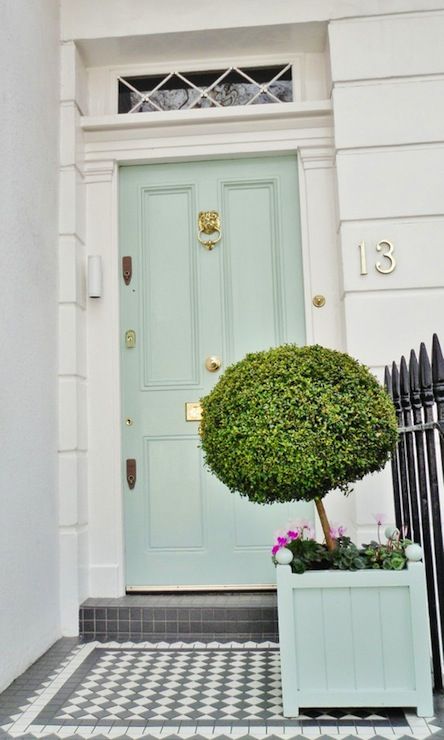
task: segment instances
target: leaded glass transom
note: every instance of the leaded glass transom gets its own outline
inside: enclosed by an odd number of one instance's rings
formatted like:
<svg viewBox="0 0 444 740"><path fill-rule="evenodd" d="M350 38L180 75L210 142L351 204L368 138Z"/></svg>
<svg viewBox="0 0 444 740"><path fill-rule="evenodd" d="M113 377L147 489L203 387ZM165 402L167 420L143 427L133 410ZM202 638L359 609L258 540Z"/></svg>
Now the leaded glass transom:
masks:
<svg viewBox="0 0 444 740"><path fill-rule="evenodd" d="M129 113L225 107L243 105L255 105L267 103L284 103L293 101L292 72L291 64L285 65L249 68L229 67L228 69L198 72L171 72L165 75L118 77L118 113Z"/></svg>

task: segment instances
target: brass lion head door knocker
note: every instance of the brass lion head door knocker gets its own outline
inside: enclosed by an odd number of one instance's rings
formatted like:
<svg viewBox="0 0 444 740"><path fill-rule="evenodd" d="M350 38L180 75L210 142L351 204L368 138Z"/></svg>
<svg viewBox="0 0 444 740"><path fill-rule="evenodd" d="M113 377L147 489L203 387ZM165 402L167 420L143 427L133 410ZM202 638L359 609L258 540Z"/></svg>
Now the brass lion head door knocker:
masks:
<svg viewBox="0 0 444 740"><path fill-rule="evenodd" d="M201 211L198 216L198 240L205 248L211 251L221 238L221 222L219 214L217 211L207 211L205 212ZM202 234L209 236L214 234L218 234L215 238L206 240L202 238Z"/></svg>

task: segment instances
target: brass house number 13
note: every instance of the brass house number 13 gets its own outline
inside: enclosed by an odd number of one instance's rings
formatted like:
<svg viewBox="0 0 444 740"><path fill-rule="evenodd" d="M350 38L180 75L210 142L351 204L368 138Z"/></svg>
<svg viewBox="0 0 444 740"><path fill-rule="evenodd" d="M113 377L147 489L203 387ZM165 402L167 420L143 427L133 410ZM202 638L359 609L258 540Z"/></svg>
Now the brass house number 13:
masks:
<svg viewBox="0 0 444 740"><path fill-rule="evenodd" d="M376 261L375 266L377 271L383 274L391 274L395 269L397 264L394 252L394 244L388 240L381 240L376 245L376 250L381 253L384 261ZM368 275L367 264L367 250L364 240L359 244L360 256L360 275Z"/></svg>

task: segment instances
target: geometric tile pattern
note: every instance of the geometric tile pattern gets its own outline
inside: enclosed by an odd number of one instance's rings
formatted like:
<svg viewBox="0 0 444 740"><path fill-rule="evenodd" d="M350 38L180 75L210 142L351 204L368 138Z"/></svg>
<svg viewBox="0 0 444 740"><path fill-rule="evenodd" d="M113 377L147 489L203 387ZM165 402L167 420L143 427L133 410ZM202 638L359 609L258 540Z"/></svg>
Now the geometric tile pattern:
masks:
<svg viewBox="0 0 444 740"><path fill-rule="evenodd" d="M442 737L441 722L419 718L413 713L387 709L339 710L304 710L297 719L285 719L282 714L279 654L276 644L264 643L102 643L97 642L77 646L48 678L18 709L0 729L0 737L90 737L127 738L131 737L182 738L264 738L346 738L409 738Z"/></svg>
<svg viewBox="0 0 444 740"><path fill-rule="evenodd" d="M262 726L265 722L283 725L282 709L279 653L277 649L179 649L174 650L142 649L127 650L96 648L72 677L78 687L67 697L63 688L52 700L50 709L56 721L70 720L87 724L91 721L116 720L130 723L176 725L182 721L207 723L214 720L252 722Z"/></svg>

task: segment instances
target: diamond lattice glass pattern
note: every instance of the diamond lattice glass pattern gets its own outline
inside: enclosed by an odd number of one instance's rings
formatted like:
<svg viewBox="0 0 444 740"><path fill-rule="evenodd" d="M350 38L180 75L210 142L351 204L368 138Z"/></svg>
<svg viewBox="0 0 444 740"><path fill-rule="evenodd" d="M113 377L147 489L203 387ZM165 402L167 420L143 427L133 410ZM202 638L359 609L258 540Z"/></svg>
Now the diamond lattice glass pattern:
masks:
<svg viewBox="0 0 444 740"><path fill-rule="evenodd" d="M225 70L198 72L172 72L166 75L156 76L119 77L118 113L150 112L250 105L293 102L292 73L291 64L268 67L242 68L232 67Z"/></svg>

